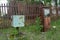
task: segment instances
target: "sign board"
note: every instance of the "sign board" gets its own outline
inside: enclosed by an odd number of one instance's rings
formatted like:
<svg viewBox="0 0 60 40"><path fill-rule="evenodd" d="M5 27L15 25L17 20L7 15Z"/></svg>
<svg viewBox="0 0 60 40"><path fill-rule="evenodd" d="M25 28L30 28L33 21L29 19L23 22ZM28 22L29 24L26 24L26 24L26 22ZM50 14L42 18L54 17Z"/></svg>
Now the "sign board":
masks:
<svg viewBox="0 0 60 40"><path fill-rule="evenodd" d="M51 11L47 8L44 8L44 15L47 16L50 12Z"/></svg>
<svg viewBox="0 0 60 40"><path fill-rule="evenodd" d="M12 26L15 27L24 27L25 18L24 15L13 15L12 18L13 19L12 22Z"/></svg>

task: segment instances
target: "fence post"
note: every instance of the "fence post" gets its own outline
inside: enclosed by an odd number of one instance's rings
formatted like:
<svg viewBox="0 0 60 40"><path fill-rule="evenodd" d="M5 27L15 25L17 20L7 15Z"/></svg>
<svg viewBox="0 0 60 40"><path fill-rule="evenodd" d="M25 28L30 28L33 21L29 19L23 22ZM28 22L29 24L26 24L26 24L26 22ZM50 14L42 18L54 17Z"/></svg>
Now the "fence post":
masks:
<svg viewBox="0 0 60 40"><path fill-rule="evenodd" d="M43 30L45 32L49 30L50 26L50 8L45 6L44 8L43 6L44 10L44 19Z"/></svg>
<svg viewBox="0 0 60 40"><path fill-rule="evenodd" d="M48 16L44 18L44 32L48 31L50 27L50 16L48 14Z"/></svg>

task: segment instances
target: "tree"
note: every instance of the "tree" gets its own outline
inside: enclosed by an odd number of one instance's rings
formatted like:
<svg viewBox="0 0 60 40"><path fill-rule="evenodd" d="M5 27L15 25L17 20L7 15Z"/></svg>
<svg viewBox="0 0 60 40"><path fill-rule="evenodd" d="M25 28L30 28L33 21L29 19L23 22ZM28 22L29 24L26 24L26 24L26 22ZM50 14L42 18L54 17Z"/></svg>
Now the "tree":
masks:
<svg viewBox="0 0 60 40"><path fill-rule="evenodd" d="M59 6L60 4L60 0L59 1Z"/></svg>
<svg viewBox="0 0 60 40"><path fill-rule="evenodd" d="M45 2L44 3L45 7L49 2L49 5L51 5L51 0L41 0Z"/></svg>

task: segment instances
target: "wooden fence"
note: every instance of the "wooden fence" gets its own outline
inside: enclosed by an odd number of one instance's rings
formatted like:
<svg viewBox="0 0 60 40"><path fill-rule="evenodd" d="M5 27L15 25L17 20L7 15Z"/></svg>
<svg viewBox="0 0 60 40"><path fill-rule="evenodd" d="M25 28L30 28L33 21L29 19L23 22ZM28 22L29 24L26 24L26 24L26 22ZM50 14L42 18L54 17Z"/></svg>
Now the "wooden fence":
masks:
<svg viewBox="0 0 60 40"><path fill-rule="evenodd" d="M26 26L28 24L34 23L36 18L36 17L40 17L42 21L40 22L43 22L43 15L44 17L43 11L43 7L42 9L43 4L35 5L37 4L29 5L25 4L25 5L19 3L15 4L13 4L13 5L9 3L8 5L4 4L1 4L0 9L0 21L1 19L0 24L1 27L5 27L6 25L6 27L11 26L12 19L11 18L12 15L24 15L25 17L25 22ZM1 23L1 21L2 21L2 22ZM8 23L9 23L9 24L8 25ZM1 24L2 24L2 25L1 26Z"/></svg>
<svg viewBox="0 0 60 40"><path fill-rule="evenodd" d="M36 17L40 17L42 21L41 22L43 25L44 21L44 12L43 8L45 7L41 2L39 5L35 4L28 4L16 3L17 4L12 3L14 4L10 3L8 5L4 4L1 4L0 7L0 25L2 24L4 28L4 24L7 28L11 23L12 19L11 18L12 15L24 15L25 17L25 24L28 25L26 24L31 24L35 22ZM55 11L56 13L55 15L54 12L52 8L53 7L49 7L51 16L56 15L57 15L57 12ZM59 11L60 9L59 8L55 9L56 8L55 6L54 10L57 10ZM3 22L1 22L2 21L3 19ZM52 13L52 11L53 11L53 12ZM60 12L58 12L58 13L59 13ZM8 20L8 21L7 22L7 20ZM9 23L9 24L8 25L8 23Z"/></svg>

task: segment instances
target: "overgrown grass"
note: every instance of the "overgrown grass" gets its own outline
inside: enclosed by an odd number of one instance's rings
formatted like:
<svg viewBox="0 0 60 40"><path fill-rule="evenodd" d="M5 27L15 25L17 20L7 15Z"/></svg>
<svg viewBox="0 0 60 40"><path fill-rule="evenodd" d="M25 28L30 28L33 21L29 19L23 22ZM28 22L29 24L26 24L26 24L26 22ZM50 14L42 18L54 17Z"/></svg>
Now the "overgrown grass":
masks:
<svg viewBox="0 0 60 40"><path fill-rule="evenodd" d="M25 27L19 28L20 32L22 32L26 34L21 36L25 36L19 39L22 40L60 40L60 18L59 20L53 21L51 23L51 29L46 32L40 32L39 26L38 28L36 25L30 25ZM7 29L0 29L0 33L1 32L4 34L9 34L7 33L12 34L14 33L17 34L17 30L14 28L9 28ZM56 28L53 28L53 26L56 26ZM2 36L1 38L3 38Z"/></svg>

